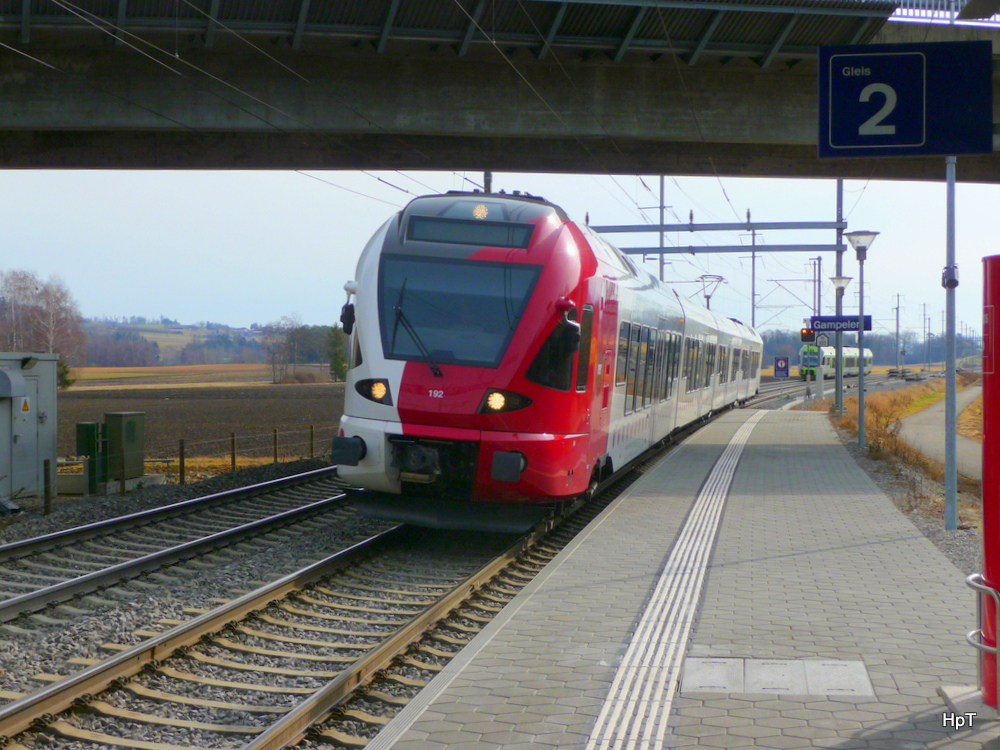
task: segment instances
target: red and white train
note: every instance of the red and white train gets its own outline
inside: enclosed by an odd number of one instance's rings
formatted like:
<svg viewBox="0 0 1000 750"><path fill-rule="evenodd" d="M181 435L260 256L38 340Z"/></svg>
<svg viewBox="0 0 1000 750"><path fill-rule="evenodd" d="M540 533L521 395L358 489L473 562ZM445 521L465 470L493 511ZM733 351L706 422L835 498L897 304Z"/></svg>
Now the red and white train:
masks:
<svg viewBox="0 0 1000 750"><path fill-rule="evenodd" d="M572 222L558 206L532 196L452 192L415 199L379 229L364 249L341 316L351 341L345 408L331 456L343 479L366 490L358 498L369 514L450 528L497 528L527 525L556 504L581 496L679 428L757 394L763 340L752 328L684 300L583 224Z"/></svg>

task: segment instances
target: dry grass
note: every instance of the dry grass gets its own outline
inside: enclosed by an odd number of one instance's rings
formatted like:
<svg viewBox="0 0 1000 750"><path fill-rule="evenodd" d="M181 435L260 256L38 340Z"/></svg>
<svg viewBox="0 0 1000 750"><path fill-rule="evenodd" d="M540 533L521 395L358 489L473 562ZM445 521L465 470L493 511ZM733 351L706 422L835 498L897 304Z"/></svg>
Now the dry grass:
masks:
<svg viewBox="0 0 1000 750"><path fill-rule="evenodd" d="M140 388L160 386L181 387L212 386L267 385L272 384L272 372L270 366L258 364L231 364L227 365L192 365L141 367L87 367L71 369L71 376L77 381L69 390ZM328 368L322 365L298 365L288 371L285 382L330 382Z"/></svg>
<svg viewBox="0 0 1000 750"><path fill-rule="evenodd" d="M945 379L935 379L899 389L867 395L865 401L865 424L866 444L870 457L916 471L908 473L910 510L934 517L940 517L944 511L944 499L940 492L926 484L924 478L935 484L944 483L944 466L922 455L900 439L899 435L904 418L944 398ZM979 483L959 478L959 497L958 509L959 523L963 526L980 526L982 521L981 502L981 489ZM845 398L845 414L838 420L837 426L858 433L858 398ZM958 375L959 388L967 387L979 378L974 374L962 373ZM974 425L975 414L963 414L966 422ZM981 434L981 404L979 414L979 429Z"/></svg>

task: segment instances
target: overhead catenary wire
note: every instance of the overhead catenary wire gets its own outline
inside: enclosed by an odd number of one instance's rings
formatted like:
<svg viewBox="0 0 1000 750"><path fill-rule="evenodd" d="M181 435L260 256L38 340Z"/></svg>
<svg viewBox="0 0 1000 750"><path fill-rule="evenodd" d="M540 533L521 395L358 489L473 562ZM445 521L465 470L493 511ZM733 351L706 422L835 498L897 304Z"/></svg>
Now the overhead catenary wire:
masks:
<svg viewBox="0 0 1000 750"><path fill-rule="evenodd" d="M265 107L288 118L294 122L302 124L301 120L266 101L182 58L177 54L172 54L161 47L132 33L113 22L96 15L66 0L49 0L54 4L81 19L103 33L114 38L133 50L180 76L185 77L182 72L126 40L126 36L170 58L200 74ZM295 131L291 131L224 97L218 92L209 90L208 93L222 99L227 104L264 123L269 127L292 137L307 147L317 148ZM358 110L338 100L338 103L374 127L388 132ZM372 197L358 191L354 191L327 180L319 180L329 185L368 197ZM194 132L207 132L181 123L160 113L156 113ZM255 45L247 43L269 59L281 63ZM156 112L125 97L117 97L151 112ZM427 156L401 139L396 138L423 158ZM290 72L308 83L308 80L287 66L283 66ZM362 150L349 145L352 150L365 154ZM301 170L292 170L299 174L306 174ZM224 24L220 24L225 29L229 30ZM393 187L391 183L380 180Z"/></svg>

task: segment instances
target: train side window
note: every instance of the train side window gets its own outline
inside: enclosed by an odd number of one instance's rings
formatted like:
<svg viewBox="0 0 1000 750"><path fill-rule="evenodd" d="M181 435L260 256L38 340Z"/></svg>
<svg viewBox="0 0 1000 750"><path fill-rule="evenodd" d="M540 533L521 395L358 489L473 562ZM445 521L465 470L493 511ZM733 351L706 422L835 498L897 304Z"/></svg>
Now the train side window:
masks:
<svg viewBox="0 0 1000 750"><path fill-rule="evenodd" d="M664 355L665 362L663 387L664 391L664 399L668 399L671 397L672 385L675 375L677 357L676 350L677 335L673 333L667 333L666 344Z"/></svg>
<svg viewBox="0 0 1000 750"><path fill-rule="evenodd" d="M643 391L643 405L648 406L653 399L654 379L657 349L657 330L654 328L649 328L648 349L646 359L646 370Z"/></svg>
<svg viewBox="0 0 1000 750"><path fill-rule="evenodd" d="M587 391L591 366L590 359L591 355L593 327L593 305L584 305L581 318L581 340L578 358L576 385L576 391Z"/></svg>
<svg viewBox="0 0 1000 750"><path fill-rule="evenodd" d="M622 385L626 383L627 364L630 334L630 323L626 322L621 322L620 329L616 367L615 385Z"/></svg>
<svg viewBox="0 0 1000 750"><path fill-rule="evenodd" d="M731 380L736 380L737 378L738 372L742 354L742 349L736 348L733 352L731 370Z"/></svg>
<svg viewBox="0 0 1000 750"><path fill-rule="evenodd" d="M693 369L694 358L693 343L692 339L686 337L684 342L683 359L683 376L686 382L685 387L685 391L689 393L692 388Z"/></svg>
<svg viewBox="0 0 1000 750"><path fill-rule="evenodd" d="M668 334L662 330L655 331L657 335L656 350L656 358L654 376L653 400L658 403L664 399L665 354L666 354Z"/></svg>
<svg viewBox="0 0 1000 750"><path fill-rule="evenodd" d="M637 363L636 383L634 404L634 408L639 409L643 408L646 403L644 397L646 385L647 366L649 351L649 327L643 326L640 333L639 357Z"/></svg>
<svg viewBox="0 0 1000 750"><path fill-rule="evenodd" d="M679 377L681 365L682 353L682 337L678 334L674 334L673 338L672 353L671 381L670 386L671 394L673 391L673 384Z"/></svg>
<svg viewBox="0 0 1000 750"><path fill-rule="evenodd" d="M640 348L640 344L641 326L633 324L630 338L626 396L626 413L635 410L635 400L637 373L637 366Z"/></svg>
<svg viewBox="0 0 1000 750"><path fill-rule="evenodd" d="M577 317L576 310L573 309L557 323L529 367L525 374L526 379L544 386L563 391L569 391L572 383L574 350L568 349L566 331L568 325L567 320L575 322Z"/></svg>
<svg viewBox="0 0 1000 750"><path fill-rule="evenodd" d="M711 384L712 377L715 372L716 362L717 345L713 343L708 343L706 346L706 362L703 385L708 388Z"/></svg>

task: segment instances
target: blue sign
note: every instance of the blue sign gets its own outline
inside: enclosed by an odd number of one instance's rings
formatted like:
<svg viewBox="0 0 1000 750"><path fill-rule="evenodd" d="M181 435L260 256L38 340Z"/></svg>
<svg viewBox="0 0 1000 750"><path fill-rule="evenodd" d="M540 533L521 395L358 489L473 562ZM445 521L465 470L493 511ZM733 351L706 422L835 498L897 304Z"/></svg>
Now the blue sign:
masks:
<svg viewBox="0 0 1000 750"><path fill-rule="evenodd" d="M856 331L860 330L859 321L859 316L855 315L853 316L812 316L810 319L810 328L816 331ZM864 315L864 330L868 331L872 330L872 319L870 315Z"/></svg>
<svg viewBox="0 0 1000 750"><path fill-rule="evenodd" d="M906 155L951 155L963 153L991 153L993 149L992 122L992 42L985 41L821 47L819 58L819 157L864 157Z"/></svg>
<svg viewBox="0 0 1000 750"><path fill-rule="evenodd" d="M776 357L774 363L774 377L779 378L789 378L789 360L785 357Z"/></svg>

